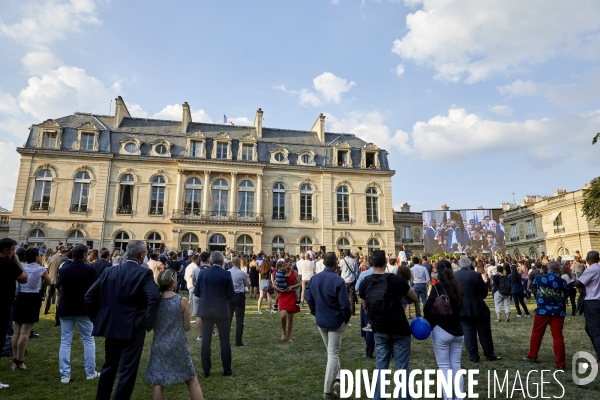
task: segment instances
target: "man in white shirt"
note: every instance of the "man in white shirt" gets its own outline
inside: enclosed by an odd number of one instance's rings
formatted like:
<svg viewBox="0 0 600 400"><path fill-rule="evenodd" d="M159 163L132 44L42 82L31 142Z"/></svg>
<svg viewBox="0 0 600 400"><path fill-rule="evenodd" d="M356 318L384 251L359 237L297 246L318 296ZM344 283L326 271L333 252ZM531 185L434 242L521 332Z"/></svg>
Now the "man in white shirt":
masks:
<svg viewBox="0 0 600 400"><path fill-rule="evenodd" d="M417 257L413 257L414 266L411 267L411 272L413 280L413 288L420 302L421 309L423 308L426 302L427 298L427 285L430 281L430 276L427 270L424 266L420 265L420 259Z"/></svg>
<svg viewBox="0 0 600 400"><path fill-rule="evenodd" d="M239 257L233 257L231 261L232 267L229 271L231 275L235 293L233 299L229 300L230 318L230 327L232 324L233 316L235 311L236 317L236 325L235 346L247 346L242 342L242 338L244 326L245 302L245 290L247 286L247 274L240 270L240 266L241 262Z"/></svg>
<svg viewBox="0 0 600 400"><path fill-rule="evenodd" d="M350 304L352 315L355 315L355 302L357 302L357 299L355 291L355 284L359 274L358 266L356 262L352 256L349 250L344 250L344 258L339 259L338 266L341 271L341 277L345 281L348 292Z"/></svg>
<svg viewBox="0 0 600 400"><path fill-rule="evenodd" d="M194 269L199 269L198 264L199 258L197 255L193 255L191 259L191 263L186 267L184 274L184 279L187 285L189 293L190 307L190 314L195 315L197 308L197 298L194 294L194 289L195 281L193 278L193 273ZM192 321L196 321L193 318Z"/></svg>
<svg viewBox="0 0 600 400"><path fill-rule="evenodd" d="M312 251L312 246L309 246L307 252L309 255L310 256L310 260L314 260L315 256L313 250Z"/></svg>
<svg viewBox="0 0 600 400"><path fill-rule="evenodd" d="M309 280L310 280L315 273L315 269L316 269L315 265L313 261L311 261L310 254L306 253L303 260L298 261L297 263L298 272L301 278L302 283L302 287L301 300L303 307L305 303L305 290Z"/></svg>
<svg viewBox="0 0 600 400"><path fill-rule="evenodd" d="M408 264L408 259L406 250L404 246L402 246L401 249L398 254L398 258L400 262L407 262Z"/></svg>
<svg viewBox="0 0 600 400"><path fill-rule="evenodd" d="M325 267L323 260L323 257L322 257L317 261L315 269L315 273L317 274L323 271Z"/></svg>

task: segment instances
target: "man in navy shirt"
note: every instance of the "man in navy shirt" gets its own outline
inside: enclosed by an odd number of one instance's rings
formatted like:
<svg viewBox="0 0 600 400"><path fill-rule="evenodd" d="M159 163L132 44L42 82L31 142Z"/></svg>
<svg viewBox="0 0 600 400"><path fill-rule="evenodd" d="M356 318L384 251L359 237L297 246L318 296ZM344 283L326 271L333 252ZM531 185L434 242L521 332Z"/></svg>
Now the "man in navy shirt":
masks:
<svg viewBox="0 0 600 400"><path fill-rule="evenodd" d="M323 260L325 268L322 272L313 276L307 284L305 299L308 304L312 314L316 316L316 322L327 350L328 358L325 376L324 393L324 398L334 398L339 395L334 390L334 384L339 385L339 372L340 368L339 353L343 333L351 316L350 304L345 281L337 275L335 269L338 264L336 255L332 252L327 252Z"/></svg>

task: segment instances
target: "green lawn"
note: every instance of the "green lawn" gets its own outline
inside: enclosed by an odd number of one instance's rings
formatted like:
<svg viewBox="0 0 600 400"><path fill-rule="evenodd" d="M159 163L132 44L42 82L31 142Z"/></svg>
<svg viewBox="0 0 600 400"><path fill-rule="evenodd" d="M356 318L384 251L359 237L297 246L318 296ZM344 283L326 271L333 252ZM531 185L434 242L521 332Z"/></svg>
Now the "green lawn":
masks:
<svg viewBox="0 0 600 400"><path fill-rule="evenodd" d="M244 348L232 347L235 376L223 378L219 354L218 340L213 340L213 369L209 378L198 378L206 399L321 399L326 360L326 352L312 316L307 314L307 308L296 314L293 343L280 343L280 326L278 314L257 315L255 300L248 300L245 327L244 341L250 345ZM0 399L94 399L97 381L86 381L83 369L83 350L79 338L74 339L72 353L73 383L66 385L60 383L58 368L58 353L61 329L54 327L53 314L48 314L33 328L42 338L30 340L25 363L29 369L14 373L10 371L11 360L3 358L0 362L0 382L11 384L10 388L0 390ZM487 398L487 375L490 368L499 374L510 370L509 380L512 388L516 370L520 371L524 386L526 376L530 369L554 370L551 335L548 329L539 357L542 362L534 367L519 360L527 354L533 318L516 318L514 311L511 322L496 323L494 318L492 324L496 352L503 360L494 363L482 362L475 364L468 362L467 351L463 351L463 369L480 369L478 392L481 398ZM558 376L565 388L564 399L598 399L600 376L591 385L580 387L573 384L571 377L571 356L577 351L593 352L591 344L583 329L585 318L568 316L565 323L567 358L567 372ZM360 369L374 370L375 360L362 358L365 343L360 336L358 318L353 318L344 335L340 357L342 368L353 370ZM435 369L436 365L431 340L421 341L412 340L411 369ZM152 338L151 332L147 337L133 399L149 399L151 394L151 386L143 381ZM187 334L197 372L201 372L200 343L196 341L195 327ZM182 399L187 397L187 388L183 383L166 389L167 398ZM549 373L544 379L553 382L545 387L544 396L560 395L562 390ZM524 397L520 391L515 392L512 398L541 398L540 392L535 396L536 385L529 383L530 397ZM98 371L103 361L103 340L96 338ZM504 393L495 398L511 398ZM539 384L539 374L533 381Z"/></svg>

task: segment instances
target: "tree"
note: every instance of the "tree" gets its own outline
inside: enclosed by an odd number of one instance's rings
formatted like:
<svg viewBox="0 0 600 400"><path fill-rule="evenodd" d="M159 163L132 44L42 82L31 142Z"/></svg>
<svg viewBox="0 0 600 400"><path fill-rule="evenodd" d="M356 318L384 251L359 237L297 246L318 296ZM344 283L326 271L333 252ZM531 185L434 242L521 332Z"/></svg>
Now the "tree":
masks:
<svg viewBox="0 0 600 400"><path fill-rule="evenodd" d="M589 187L585 191L585 198L583 203L582 212L586 219L594 221L595 225L600 225L600 176L592 180ZM600 138L600 133L597 133L592 140L592 145L596 144Z"/></svg>

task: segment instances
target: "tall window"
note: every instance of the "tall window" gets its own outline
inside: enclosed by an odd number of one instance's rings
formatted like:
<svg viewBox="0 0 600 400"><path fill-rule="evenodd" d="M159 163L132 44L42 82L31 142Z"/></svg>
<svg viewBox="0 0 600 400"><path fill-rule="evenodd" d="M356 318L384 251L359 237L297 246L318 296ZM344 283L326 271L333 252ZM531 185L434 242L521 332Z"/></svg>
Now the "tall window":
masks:
<svg viewBox="0 0 600 400"><path fill-rule="evenodd" d="M202 155L202 150L203 142L199 141L191 141L190 144L190 156L193 157L201 157Z"/></svg>
<svg viewBox="0 0 600 400"><path fill-rule="evenodd" d="M119 214L131 214L133 205L134 179L132 175L128 174L122 176L120 181L119 196L119 202L117 212Z"/></svg>
<svg viewBox="0 0 600 400"><path fill-rule="evenodd" d="M253 252L253 239L248 235L242 235L237 239L236 244L236 251L242 253L249 254Z"/></svg>
<svg viewBox="0 0 600 400"><path fill-rule="evenodd" d="M307 252L310 246L311 247L312 245L312 240L308 237L303 237L300 242L300 252L303 253Z"/></svg>
<svg viewBox="0 0 600 400"><path fill-rule="evenodd" d="M83 244L84 242L84 236L82 232L78 230L73 230L68 236L66 240L66 244L67 248L77 244Z"/></svg>
<svg viewBox="0 0 600 400"><path fill-rule="evenodd" d="M349 240L346 238L342 238L338 240L337 245L338 250L350 250L351 248L351 246Z"/></svg>
<svg viewBox="0 0 600 400"><path fill-rule="evenodd" d="M27 242L30 246L40 248L44 243L45 238L45 234L40 230L38 229L31 231L28 237Z"/></svg>
<svg viewBox="0 0 600 400"><path fill-rule="evenodd" d="M370 239L367 243L368 250L368 254L371 255L374 250L380 250L380 244L379 240L375 239Z"/></svg>
<svg viewBox="0 0 600 400"><path fill-rule="evenodd" d="M70 210L73 212L86 212L87 210L89 196L90 176L87 172L80 172L75 176L74 183L74 187L72 197L71 206Z"/></svg>
<svg viewBox="0 0 600 400"><path fill-rule="evenodd" d="M213 183L212 188L212 202L211 209L213 216L226 216L228 209L228 200L229 190L228 185L226 181L222 179L218 179Z"/></svg>
<svg viewBox="0 0 600 400"><path fill-rule="evenodd" d="M374 188L371 187L366 189L366 202L367 218L367 222L371 223L375 223L379 222L378 215L378 191Z"/></svg>
<svg viewBox="0 0 600 400"><path fill-rule="evenodd" d="M273 219L280 220L285 220L285 186L281 183L276 183L273 187Z"/></svg>
<svg viewBox="0 0 600 400"><path fill-rule="evenodd" d="M114 245L115 249L123 250L124 251L129 241L129 235L125 232L119 232L115 237Z"/></svg>
<svg viewBox="0 0 600 400"><path fill-rule="evenodd" d="M562 216L560 212L555 219L554 221L555 233L560 232L564 232L565 230L562 219Z"/></svg>
<svg viewBox="0 0 600 400"><path fill-rule="evenodd" d="M213 234L209 239L209 249L212 250L225 250L226 246L226 241L225 237L221 234Z"/></svg>
<svg viewBox="0 0 600 400"><path fill-rule="evenodd" d="M409 226L403 226L403 239L407 239L411 240L412 238L411 231L411 227Z"/></svg>
<svg viewBox="0 0 600 400"><path fill-rule="evenodd" d="M347 167L350 165L350 152L347 150L338 150L338 166Z"/></svg>
<svg viewBox="0 0 600 400"><path fill-rule="evenodd" d="M312 209L313 191L311 186L307 184L303 184L300 189L300 220L312 220Z"/></svg>
<svg viewBox="0 0 600 400"><path fill-rule="evenodd" d="M155 232L149 235L147 241L149 247L154 251L158 250L160 248L160 244L162 240L161 235Z"/></svg>
<svg viewBox="0 0 600 400"><path fill-rule="evenodd" d="M51 148L53 149L56 148L58 135L57 132L45 132L43 138L42 148Z"/></svg>
<svg viewBox="0 0 600 400"><path fill-rule="evenodd" d="M181 247L182 251L184 249L197 248L199 244L199 241L197 235L193 233L187 233L182 236L180 249Z"/></svg>
<svg viewBox="0 0 600 400"><path fill-rule="evenodd" d="M254 146L254 145L247 144L243 144L242 147L242 160L253 160Z"/></svg>
<svg viewBox="0 0 600 400"><path fill-rule="evenodd" d="M239 216L244 217L249 215L253 215L254 211L254 202L255 188L253 183L249 180L245 180L240 182L238 190L238 210Z"/></svg>
<svg viewBox="0 0 600 400"><path fill-rule="evenodd" d="M535 234L533 221L531 220L527 220L526 222L528 234L528 237L534 237Z"/></svg>
<svg viewBox="0 0 600 400"><path fill-rule="evenodd" d="M87 151L92 151L94 147L94 141L95 135L92 133L82 133L81 136L80 150Z"/></svg>
<svg viewBox="0 0 600 400"><path fill-rule="evenodd" d="M350 222L349 211L349 193L348 188L344 186L340 186L337 190L337 222Z"/></svg>
<svg viewBox="0 0 600 400"><path fill-rule="evenodd" d="M52 178L52 173L48 170L42 170L36 175L36 179L33 199L32 210L48 210L51 192Z"/></svg>
<svg viewBox="0 0 600 400"><path fill-rule="evenodd" d="M166 182L164 178L160 176L153 178L152 183L151 189L150 214L155 214L162 215L164 210L164 199Z"/></svg>
<svg viewBox="0 0 600 400"><path fill-rule="evenodd" d="M512 240L513 238L515 241L518 235L517 226L516 224L512 224L511 227Z"/></svg>
<svg viewBox="0 0 600 400"><path fill-rule="evenodd" d="M184 211L186 214L195 215L199 214L201 210L202 188L202 182L197 178L190 178L185 182L184 189Z"/></svg>
<svg viewBox="0 0 600 400"><path fill-rule="evenodd" d="M272 252L275 254L279 255L285 253L285 242L282 236L275 236L272 242Z"/></svg>
<svg viewBox="0 0 600 400"><path fill-rule="evenodd" d="M219 159L227 159L228 148L228 144L224 142L217 142L216 146L216 158Z"/></svg>

